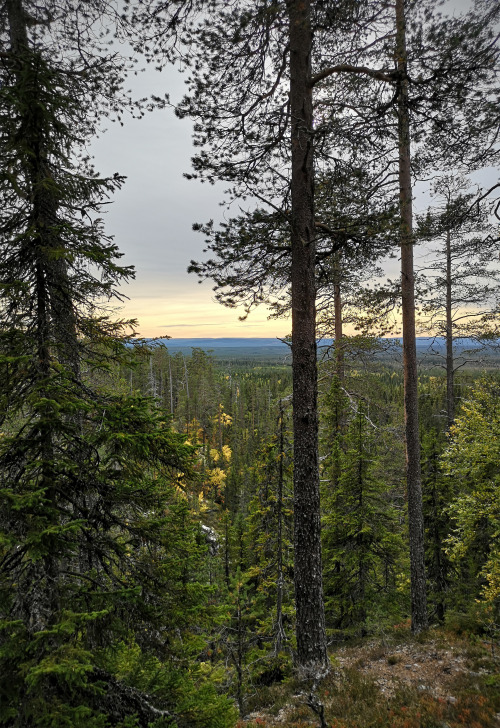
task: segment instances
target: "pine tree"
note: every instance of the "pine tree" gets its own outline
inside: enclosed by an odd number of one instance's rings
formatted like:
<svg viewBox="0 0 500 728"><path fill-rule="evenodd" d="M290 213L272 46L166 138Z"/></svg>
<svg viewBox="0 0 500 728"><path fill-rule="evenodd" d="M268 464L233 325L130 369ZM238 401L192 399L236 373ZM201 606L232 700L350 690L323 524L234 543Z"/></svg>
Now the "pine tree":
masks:
<svg viewBox="0 0 500 728"><path fill-rule="evenodd" d="M493 111L492 101L499 95L495 70L498 66L498 52L493 29L499 6L493 3L478 3L463 17L448 17L436 14L428 3L412 3L397 0L395 18L387 5L371 3L357 41L350 50L347 63L336 35L326 47L324 67L313 79L314 83L333 87L331 97L325 92L323 106L327 125L347 142L353 155L366 155L377 166L381 165L384 176L392 164L397 170L400 203L401 293L405 382L405 413L408 497L410 514L409 527L412 579L413 628L416 633L427 626L426 606L418 412L418 385L415 342L415 298L413 261L412 170L422 178L428 170L441 166L447 169L454 161L468 169L478 169L496 158L498 151L492 141L497 133L498 117ZM393 154L393 147L386 142L390 136L399 152L397 159ZM410 137L418 153L410 158ZM351 108L360 110L359 115L352 115ZM397 119L397 132L393 123L394 113Z"/></svg>
<svg viewBox="0 0 500 728"><path fill-rule="evenodd" d="M277 200L280 213L284 203L290 205L289 228L291 244L292 334L294 394L294 445L296 576L298 663L306 671L327 668L327 662L321 590L321 573L317 423L316 347L315 336L315 252L313 174L313 132L311 70L312 35L311 16L314 3L290 2L258 3L249 8L246 3L216 4L209 23L204 18L190 37L196 50L189 80L190 94L179 107L179 114L195 117L195 143L204 148L193 160L195 175L211 181L217 179L230 181L229 198L248 195ZM269 130L262 140L262 127ZM288 172L282 174L284 160Z"/></svg>
<svg viewBox="0 0 500 728"><path fill-rule="evenodd" d="M420 331L445 338L445 357L432 346L428 357L440 361L446 372L446 411L448 427L453 423L455 412L455 376L457 371L469 362L477 361L498 338L498 304L497 299L499 280L496 265L498 254L498 238L485 204L481 204L480 195L470 192L467 179L456 174L452 177L445 176L434 184L434 195L438 197L441 204L419 220L418 235L424 239L434 241L431 258L420 275L420 286L423 290L419 325Z"/></svg>

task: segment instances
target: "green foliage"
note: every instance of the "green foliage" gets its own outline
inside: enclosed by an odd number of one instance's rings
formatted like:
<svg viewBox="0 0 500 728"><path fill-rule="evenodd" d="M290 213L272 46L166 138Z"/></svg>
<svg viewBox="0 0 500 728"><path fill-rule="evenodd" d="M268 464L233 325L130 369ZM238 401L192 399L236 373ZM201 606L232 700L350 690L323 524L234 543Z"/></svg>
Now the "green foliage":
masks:
<svg viewBox="0 0 500 728"><path fill-rule="evenodd" d="M20 37L2 71L0 94L0 144L4 165L0 171L0 318L0 402L2 406L0 454L0 724L11 727L100 728L155 725L230 726L234 717L233 707L191 669L199 644L199 630L211 623L212 611L205 607L211 587L203 581L205 550L199 543L199 525L189 510L183 489L193 470L194 449L171 428L169 415L150 399L136 394L112 393L113 367L126 365L130 358L124 335L130 326L108 317L108 301L119 296L114 287L133 272L116 264L120 253L104 233L98 214L104 199L121 184L121 178L100 179L78 153L90 127L75 85L75 76L50 63L40 50L30 50ZM131 647L128 667L110 656L125 639ZM11 3L21 25L24 21L22 3Z"/></svg>
<svg viewBox="0 0 500 728"><path fill-rule="evenodd" d="M236 713L234 705L230 699L218 695L212 682L205 676L197 663L192 663L188 672L177 660L164 661L140 648L131 633L128 640L116 644L106 650L102 657L109 672L128 685L144 694L159 698L166 696L175 709L170 717L151 722L154 728L160 728L164 725L186 727L193 725L202 728L228 728L234 724Z"/></svg>
<svg viewBox="0 0 500 728"><path fill-rule="evenodd" d="M365 630L368 624L379 621L381 608L393 617L397 614L397 603L395 599L396 570L402 546L397 514L385 484L377 475L377 460L373 426L361 405L346 425L345 435L341 432L324 435L330 443L330 451L325 460L324 474L330 476L323 490L323 545L324 577L327 623L337 629L355 628ZM346 417L346 398L339 386L339 382L334 379L326 404L328 408L327 421L337 422Z"/></svg>
<svg viewBox="0 0 500 728"><path fill-rule="evenodd" d="M258 490L250 503L245 536L249 567L246 576L256 593L264 600L261 606L263 614L267 615L276 607L276 586L282 576L284 589L288 592L293 588L289 578L292 565L292 477L290 436L287 413L281 403L276 422L276 433L267 443L263 443L256 459L256 471Z"/></svg>
<svg viewBox="0 0 500 728"><path fill-rule="evenodd" d="M478 579L479 589L473 588L473 596L480 596L488 603L498 608L500 597L500 508L498 463L500 455L500 403L497 382L482 380L475 385L470 397L463 401L461 411L450 431L450 441L442 457L443 471L456 482L458 493L448 509L454 525L448 540L449 553L454 562L465 560L470 570L472 579Z"/></svg>
<svg viewBox="0 0 500 728"><path fill-rule="evenodd" d="M229 728L237 718L233 701L218 691L234 695L243 714L253 692L290 678L294 623L290 435L282 402L291 382L289 369L215 363L212 356L196 348L188 358L162 347L130 348L130 322L109 319L109 304L121 298L117 287L134 272L119 263L120 253L105 232L99 214L123 178L99 178L84 155L98 117L96 98L108 84L111 100L117 80L110 58L84 68L62 56L55 42L44 48L53 20L39 29L36 44L27 42L27 3L9 0L8 9L20 12L17 32L6 15L11 49L2 53L0 88L0 477L0 724L12 728L165 728ZM323 439L325 586L330 627L360 632L400 615L399 594L408 578L408 564L401 559L403 507L394 505L402 498L401 375L380 368L352 370L348 394L336 377L324 399ZM443 402L442 379L421 376L424 487L427 513L428 569L436 610L470 604L480 595L475 621L497 630L500 587L498 488L499 424L496 385L479 384L456 423L440 467L441 436L431 431ZM282 216L259 210L215 234L210 226L204 231L217 245L234 241L276 255L276 292L281 292L290 247ZM357 172L359 200L352 199L352 185L342 189L345 203L327 223L360 248L376 237L384 250L392 232L389 206L381 229L366 189L369 176ZM374 688L352 679L352 694L371 717L388 721L387 712L370 713ZM318 199L317 211L328 217L335 185L325 178ZM267 256L247 258L261 295ZM319 250L326 275L331 263L331 233L324 231ZM371 342L358 336L358 359L365 367ZM464 562L451 592L449 559ZM232 295L247 300L247 279ZM226 35L227 50L234 51L234 37ZM367 215L354 216L359 202ZM405 717L395 710L394 725ZM382 290L375 297L384 306Z"/></svg>
<svg viewBox="0 0 500 728"><path fill-rule="evenodd" d="M446 550L446 539L450 531L450 517L447 507L455 494L452 479L442 473L439 459L445 443L444 434L434 429L429 429L423 432L421 443L422 481L426 555L426 573L428 585L428 602L432 617L436 616L439 622L444 621L446 607L450 600L450 591L453 579L453 568Z"/></svg>

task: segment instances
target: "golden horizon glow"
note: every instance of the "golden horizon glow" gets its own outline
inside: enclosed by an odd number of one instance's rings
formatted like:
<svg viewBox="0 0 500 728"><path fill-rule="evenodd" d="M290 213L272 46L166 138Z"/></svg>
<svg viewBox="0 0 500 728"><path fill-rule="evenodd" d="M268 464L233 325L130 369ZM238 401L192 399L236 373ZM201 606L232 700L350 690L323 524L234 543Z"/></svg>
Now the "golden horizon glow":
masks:
<svg viewBox="0 0 500 728"><path fill-rule="evenodd" d="M243 308L231 309L223 306L214 300L212 291L207 287L178 284L161 286L157 283L151 285L149 292L145 290L145 286L133 282L122 291L130 298L121 305L119 312L120 317L137 319L137 331L139 335L148 338L160 337L183 338L282 338L291 332L291 320L268 320L269 311L263 304L250 313L246 321L239 321L238 317L244 314Z"/></svg>
<svg viewBox="0 0 500 728"><path fill-rule="evenodd" d="M137 320L136 333L143 338L158 338L167 337L177 339L206 338L259 338L282 339L291 334L291 319L268 319L270 309L262 305L253 310L244 322L238 319L245 313L243 307L228 308L215 301L212 289L207 285L200 285L182 276L176 281L160 281L155 276L147 282L133 281L121 290L128 297L117 312L117 317ZM352 336L357 333L352 325L345 325L344 335ZM401 331L396 331L387 338L399 337L402 335ZM329 338L333 338L333 332Z"/></svg>

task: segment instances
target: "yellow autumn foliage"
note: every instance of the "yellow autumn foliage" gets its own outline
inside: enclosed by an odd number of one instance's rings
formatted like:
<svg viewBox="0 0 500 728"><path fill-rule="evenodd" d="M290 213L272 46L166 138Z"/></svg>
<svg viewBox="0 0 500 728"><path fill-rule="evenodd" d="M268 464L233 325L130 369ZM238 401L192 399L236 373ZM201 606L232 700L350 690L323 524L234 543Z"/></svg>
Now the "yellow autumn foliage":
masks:
<svg viewBox="0 0 500 728"><path fill-rule="evenodd" d="M221 468L217 467L207 471L207 479L210 485L216 487L224 485L226 480L226 473Z"/></svg>

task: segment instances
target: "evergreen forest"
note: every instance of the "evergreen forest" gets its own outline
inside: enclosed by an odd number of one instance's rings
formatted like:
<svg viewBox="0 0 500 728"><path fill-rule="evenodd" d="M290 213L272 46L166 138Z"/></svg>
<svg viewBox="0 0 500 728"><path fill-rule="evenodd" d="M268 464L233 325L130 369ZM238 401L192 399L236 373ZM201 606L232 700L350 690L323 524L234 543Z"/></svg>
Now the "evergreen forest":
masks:
<svg viewBox="0 0 500 728"><path fill-rule="evenodd" d="M500 315L499 48L500 6L493 0L436 3L430 0L86 0L0 0L0 725L9 728L306 728L495 728L500 722ZM169 96L138 99L127 91L128 77L145 63L160 69L183 60L187 91L174 113L193 122L192 182L224 183L228 214L222 222L191 220L200 237L200 260L185 262L195 277L211 280L218 302L247 316L261 303L290 330L285 351L222 355L194 345L187 351L139 335L140 322L120 317L126 282L136 275L105 226L104 211L126 181L119 173L101 177L87 149L110 120L120 123L168 108ZM414 210L415 189L426 188L430 203ZM393 281L383 272L388 260L401 271Z"/></svg>

